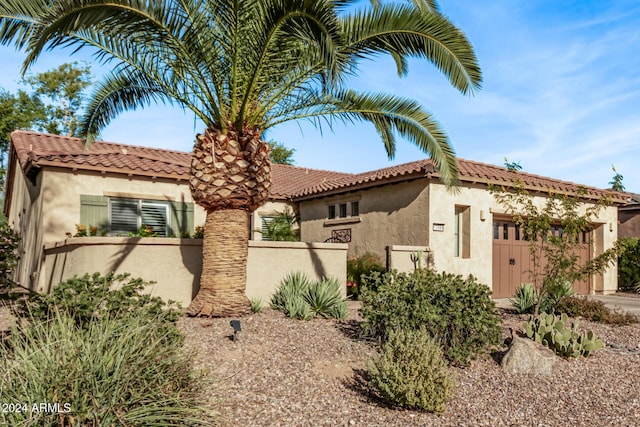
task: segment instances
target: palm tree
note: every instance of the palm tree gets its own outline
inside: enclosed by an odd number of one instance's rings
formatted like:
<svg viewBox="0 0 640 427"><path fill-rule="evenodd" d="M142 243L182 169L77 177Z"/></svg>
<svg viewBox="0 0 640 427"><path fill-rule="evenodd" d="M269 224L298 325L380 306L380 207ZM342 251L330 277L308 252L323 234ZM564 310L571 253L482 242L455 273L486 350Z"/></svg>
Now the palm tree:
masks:
<svg viewBox="0 0 640 427"><path fill-rule="evenodd" d="M438 123L415 101L381 93L359 93L345 87L345 79L355 74L360 60L382 54L392 55L400 75L406 74L409 57L424 58L434 65L465 95L480 87L481 74L473 49L464 34L435 9L434 0L422 0L404 4L356 5L354 0L0 0L0 44L13 44L27 53L22 72L26 71L45 49L64 47L93 49L98 60L115 66L94 91L81 129L89 144L107 124L121 112L168 100L192 111L207 125L203 134L196 136L191 168L190 187L195 201L207 210L200 291L187 310L190 315L215 316L237 316L249 310L245 289L250 214L267 200L271 183L269 153L263 132L285 121L305 119L330 126L335 120L373 123L391 159L394 155L396 134L406 138L431 156L444 182L453 186L458 178L454 152Z"/></svg>

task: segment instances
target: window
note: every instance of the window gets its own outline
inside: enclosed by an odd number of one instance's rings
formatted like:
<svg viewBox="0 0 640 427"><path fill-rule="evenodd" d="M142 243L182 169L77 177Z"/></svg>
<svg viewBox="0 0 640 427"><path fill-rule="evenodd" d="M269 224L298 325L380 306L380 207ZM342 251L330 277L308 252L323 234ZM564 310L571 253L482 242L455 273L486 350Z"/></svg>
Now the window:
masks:
<svg viewBox="0 0 640 427"><path fill-rule="evenodd" d="M121 235L125 236L129 233L136 233L143 224L153 229L154 233L161 237L165 237L169 235L169 207L167 203L152 201L111 198L109 203L110 209L110 235Z"/></svg>
<svg viewBox="0 0 640 427"><path fill-rule="evenodd" d="M354 201L350 202L346 202L332 205L328 205L328 213L327 218L330 220L338 218L343 218L358 217L360 213L358 201Z"/></svg>
<svg viewBox="0 0 640 427"><path fill-rule="evenodd" d="M328 207L328 219L335 219L336 215L336 212L335 205L331 205L329 206Z"/></svg>
<svg viewBox="0 0 640 427"><path fill-rule="evenodd" d="M456 206L454 213L454 257L470 258L470 206Z"/></svg>
<svg viewBox="0 0 640 427"><path fill-rule="evenodd" d="M342 218L346 218L347 216L347 204L345 203L343 203L339 205L339 217Z"/></svg>
<svg viewBox="0 0 640 427"><path fill-rule="evenodd" d="M269 228L273 220L273 216L262 216L262 223L261 232L262 240L264 241L268 241L272 240Z"/></svg>
<svg viewBox="0 0 640 427"><path fill-rule="evenodd" d="M359 216L359 202L355 201L357 202L351 202L351 215L352 217Z"/></svg>
<svg viewBox="0 0 640 427"><path fill-rule="evenodd" d="M462 219L461 218L462 214L460 209L456 207L455 211L454 228L454 257L460 257L461 248L460 250L461 242L460 234L461 228L461 223Z"/></svg>

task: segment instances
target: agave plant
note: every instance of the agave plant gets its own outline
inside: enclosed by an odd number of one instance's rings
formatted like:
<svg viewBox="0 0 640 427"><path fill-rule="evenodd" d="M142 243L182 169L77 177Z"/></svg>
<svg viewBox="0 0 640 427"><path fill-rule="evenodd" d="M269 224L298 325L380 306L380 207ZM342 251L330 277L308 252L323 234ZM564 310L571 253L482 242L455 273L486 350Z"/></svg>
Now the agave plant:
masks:
<svg viewBox="0 0 640 427"><path fill-rule="evenodd" d="M28 70L44 50L65 46L77 50L91 48L97 60L114 68L95 88L80 129L89 144L120 112L167 100L192 111L206 126L204 133L196 136L191 167L190 189L194 200L207 211L203 244L203 265L199 292L187 311L190 315L235 316L249 312L250 305L245 293L250 214L267 201L271 184L269 150L262 136L267 130L287 121L307 119L317 124L339 120L347 122L370 122L377 130L390 158L394 156L398 134L431 156L444 183L455 185L458 175L454 152L439 124L415 101L387 94L358 92L345 87L346 78L357 73L360 61L381 54L392 55L400 75L407 74L409 57L423 58L435 65L460 92L467 94L480 87L481 73L473 49L465 35L437 10L434 0L418 0L401 4L357 4L357 0L156 0L0 0L0 45L12 44L27 52L22 71Z"/></svg>
<svg viewBox="0 0 640 427"><path fill-rule="evenodd" d="M324 317L333 317L343 319L346 315L346 304L340 291L340 284L336 278L325 278L310 286L307 290L304 296L305 300L314 314Z"/></svg>

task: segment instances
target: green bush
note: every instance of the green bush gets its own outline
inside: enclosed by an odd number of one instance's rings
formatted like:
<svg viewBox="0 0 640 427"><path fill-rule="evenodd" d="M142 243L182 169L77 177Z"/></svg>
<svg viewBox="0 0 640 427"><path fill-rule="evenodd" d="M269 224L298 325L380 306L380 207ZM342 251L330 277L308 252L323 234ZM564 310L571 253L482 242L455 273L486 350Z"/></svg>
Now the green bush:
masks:
<svg viewBox="0 0 640 427"><path fill-rule="evenodd" d="M438 345L424 328L416 330L406 330L390 331L387 342L383 344L380 356L368 362L368 367L371 384L384 400L392 405L407 408L412 408L439 413L443 412L445 405L450 399L454 390L454 382L447 368L447 364Z"/></svg>
<svg viewBox="0 0 640 427"><path fill-rule="evenodd" d="M37 320L47 321L59 311L74 318L78 326L83 326L94 320L102 318L113 318L128 313L143 313L160 316L168 321L175 322L180 318L181 313L173 303L167 304L160 298L141 292L150 284L139 278L131 278L129 273L116 275L112 272L104 276L97 272L91 275L87 274L81 277L76 276L53 287L52 292L46 295L33 294L22 304L18 312L20 316L30 316Z"/></svg>
<svg viewBox="0 0 640 427"><path fill-rule="evenodd" d="M471 276L465 280L460 276L444 273L437 273L427 270L418 270L411 274L394 272L383 274L374 273L365 283L361 296L362 304L361 313L364 319L363 326L366 333L383 341L387 339L389 331L400 329L405 331L424 327L442 346L446 358L451 362L458 365L466 365L478 354L499 343L501 334L500 321L488 287L479 283Z"/></svg>
<svg viewBox="0 0 640 427"><path fill-rule="evenodd" d="M575 292L570 281L560 279L555 281L547 281L544 285L546 289L540 306L540 311L547 313L555 313L559 302L563 298L573 296Z"/></svg>
<svg viewBox="0 0 640 427"><path fill-rule="evenodd" d="M135 315L117 318L106 317L94 320L82 328L78 328L76 319L66 313L53 311L48 321L33 319L12 330L4 345L0 345L3 373L0 377L0 402L26 404L17 412L0 412L0 424L34 426L154 426L210 425L216 421L201 408L200 396L204 385L201 377L194 374L190 357L179 346L174 344L167 328L159 327L165 319ZM32 405L40 402L59 406L48 411L32 411Z"/></svg>
<svg viewBox="0 0 640 427"><path fill-rule="evenodd" d="M128 273L117 275L112 273L102 276L97 272L92 275L87 274L82 277L75 277L55 286L49 295L32 294L18 305L15 314L19 317L26 317L39 322L45 322L61 314L68 316L73 319L79 328L85 329L95 320L112 319L133 315L144 316L158 320L169 331L174 331L173 326L182 315L178 307L171 303L167 304L160 298L141 293L148 284L139 278L131 278ZM171 332L173 339L181 341L180 335Z"/></svg>
<svg viewBox="0 0 640 427"><path fill-rule="evenodd" d="M20 239L19 235L7 224L0 224L0 294L10 293L16 285L12 278L13 276L13 271L17 264L20 258L18 251L18 247Z"/></svg>
<svg viewBox="0 0 640 427"><path fill-rule="evenodd" d="M597 300L589 299L585 297L573 297L565 297L561 299L556 308L556 313L564 313L571 317L581 317L587 320L611 324L630 324L638 322L638 317L630 313L615 310L611 310L602 302Z"/></svg>
<svg viewBox="0 0 640 427"><path fill-rule="evenodd" d="M353 297L354 299L358 299L359 293L365 278L374 272L383 273L387 270L386 269L379 257L375 254L367 251L366 253L358 257L347 259L347 281L352 284L347 288L348 295Z"/></svg>
<svg viewBox="0 0 640 427"><path fill-rule="evenodd" d="M640 292L640 238L625 238L619 239L623 242L624 248L618 259L619 287L622 290L630 290Z"/></svg>
<svg viewBox="0 0 640 427"><path fill-rule="evenodd" d="M557 354L564 357L570 357L589 356L590 353L603 347L603 342L595 337L592 331L580 333L577 331L578 325L578 320L575 320L570 326L567 314L563 314L558 318L552 314L540 313L539 318L530 317L529 321L522 323L527 337L550 348Z"/></svg>
<svg viewBox="0 0 640 427"><path fill-rule="evenodd" d="M329 317L343 319L346 315L346 304L341 294L339 281L333 278L324 278L313 283L306 274L299 272L293 272L284 277L271 299L271 307L284 312L286 316L303 320L307 320L317 315L327 318Z"/></svg>

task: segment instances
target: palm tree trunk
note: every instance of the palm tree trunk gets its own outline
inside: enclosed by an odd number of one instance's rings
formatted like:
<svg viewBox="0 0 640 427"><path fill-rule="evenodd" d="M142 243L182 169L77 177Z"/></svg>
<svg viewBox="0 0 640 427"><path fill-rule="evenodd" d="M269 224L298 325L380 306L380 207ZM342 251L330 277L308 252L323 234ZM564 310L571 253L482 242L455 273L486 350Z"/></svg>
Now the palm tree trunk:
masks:
<svg viewBox="0 0 640 427"><path fill-rule="evenodd" d="M246 272L248 248L250 213L242 209L212 210L207 213L203 241L203 261L199 292L187 310L187 314L210 317L225 317L240 316L248 313L250 306L248 299L245 294Z"/></svg>
<svg viewBox="0 0 640 427"><path fill-rule="evenodd" d="M194 200L207 211L203 244L203 265L199 291L187 310L187 314L195 316L220 317L241 316L249 312L250 304L245 294L250 214L267 201L271 184L269 152L267 144L261 140L259 130L245 129L238 131L231 129L224 133L217 129L207 129L204 135L197 135L191 166L190 188Z"/></svg>

